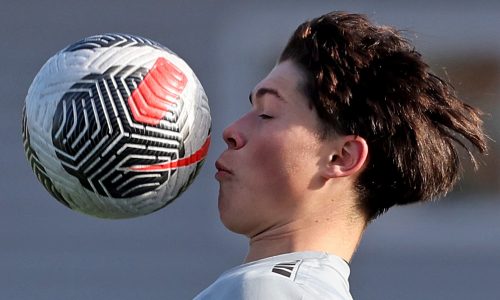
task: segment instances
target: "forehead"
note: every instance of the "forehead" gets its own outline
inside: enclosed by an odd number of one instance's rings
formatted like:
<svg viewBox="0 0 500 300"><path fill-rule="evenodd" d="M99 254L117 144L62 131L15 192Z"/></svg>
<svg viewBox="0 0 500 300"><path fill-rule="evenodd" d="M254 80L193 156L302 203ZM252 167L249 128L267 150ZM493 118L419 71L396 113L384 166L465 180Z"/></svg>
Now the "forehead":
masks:
<svg viewBox="0 0 500 300"><path fill-rule="evenodd" d="M258 97L261 92L271 90L276 92L284 100L288 99L293 96L294 97L298 96L298 93L303 96L302 88L304 79L302 70L294 63L290 61L284 61L275 66L267 76L260 82L256 86L252 92L252 97Z"/></svg>

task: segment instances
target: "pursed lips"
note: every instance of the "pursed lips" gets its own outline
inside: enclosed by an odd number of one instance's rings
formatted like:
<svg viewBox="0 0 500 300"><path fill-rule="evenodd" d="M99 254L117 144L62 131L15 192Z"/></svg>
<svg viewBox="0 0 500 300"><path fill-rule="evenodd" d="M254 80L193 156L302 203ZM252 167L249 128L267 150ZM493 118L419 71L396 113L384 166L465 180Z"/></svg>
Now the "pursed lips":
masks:
<svg viewBox="0 0 500 300"><path fill-rule="evenodd" d="M222 163L218 160L217 162L216 160L215 166L217 170L216 176L215 174L216 179L221 179L226 176L228 175L232 175L232 171L229 169Z"/></svg>

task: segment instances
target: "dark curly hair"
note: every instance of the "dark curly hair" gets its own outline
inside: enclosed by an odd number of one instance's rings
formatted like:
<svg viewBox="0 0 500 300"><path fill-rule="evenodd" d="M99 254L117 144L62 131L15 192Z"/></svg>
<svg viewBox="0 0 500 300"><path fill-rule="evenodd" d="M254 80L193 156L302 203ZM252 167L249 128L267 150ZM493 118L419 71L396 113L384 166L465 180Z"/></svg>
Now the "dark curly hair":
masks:
<svg viewBox="0 0 500 300"><path fill-rule="evenodd" d="M461 169L461 160L457 145L465 149L473 163L477 167L471 148L476 148L481 154L487 151L486 137L482 128L481 111L459 100L452 86L432 73L418 52L398 31L390 27L374 25L365 15L332 12L301 24L293 34L279 58L279 62L291 60L302 68L306 75L304 90L324 123L323 136L327 137L330 132L347 135L358 135L366 140L369 148L369 158L365 169L358 177L356 188L359 196L359 205L370 221L393 206L434 199L447 193L458 180Z"/></svg>

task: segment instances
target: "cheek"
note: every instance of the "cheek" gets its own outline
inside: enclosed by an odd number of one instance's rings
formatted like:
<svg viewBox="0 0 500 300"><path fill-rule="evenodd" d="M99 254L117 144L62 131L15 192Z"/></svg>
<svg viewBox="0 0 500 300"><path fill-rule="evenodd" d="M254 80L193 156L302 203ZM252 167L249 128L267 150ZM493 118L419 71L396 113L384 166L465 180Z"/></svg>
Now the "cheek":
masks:
<svg viewBox="0 0 500 300"><path fill-rule="evenodd" d="M266 134L266 139L258 139L254 137L238 157L238 172L234 179L222 184L219 194L219 206L220 216L225 226L235 232L248 235L268 227L284 218L293 215L299 204L299 200L304 198L314 174L315 158L315 148L308 142L308 136L298 135L296 131L290 130L277 134Z"/></svg>
<svg viewBox="0 0 500 300"><path fill-rule="evenodd" d="M255 167L257 172L261 174L260 178L262 179L274 181L274 179L284 177L289 171L293 164L290 160L293 156L293 152L287 144L287 141L282 136L274 135L267 138L254 149L254 160L253 164Z"/></svg>
<svg viewBox="0 0 500 300"><path fill-rule="evenodd" d="M265 142L260 145L260 149L256 149L256 159L254 166L258 167L256 177L259 178L263 186L271 192L273 196L280 195L290 197L294 194L306 188L313 174L316 164L315 160L314 145L309 141L308 136L295 131L288 131L281 134L270 136Z"/></svg>

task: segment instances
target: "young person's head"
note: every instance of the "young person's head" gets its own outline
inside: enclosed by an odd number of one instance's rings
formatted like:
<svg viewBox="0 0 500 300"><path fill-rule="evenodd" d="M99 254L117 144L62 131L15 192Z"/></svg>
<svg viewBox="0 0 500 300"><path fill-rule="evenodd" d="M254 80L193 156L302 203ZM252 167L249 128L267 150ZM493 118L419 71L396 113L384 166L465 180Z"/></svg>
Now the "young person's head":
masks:
<svg viewBox="0 0 500 300"><path fill-rule="evenodd" d="M320 135L318 129L322 126L319 118L302 89L305 78L304 72L293 62L286 61L277 65L253 90L250 96L252 109L225 129L223 137L228 147L221 155L216 164L219 171L216 177L220 181L219 200L219 209L222 222L232 231L252 237L273 228L277 228L291 224L302 218L314 215L314 211L327 209L324 199L332 196L324 192L325 182L330 177L329 159L332 155L330 152L342 147L342 139L324 140ZM349 168L351 173L361 168L363 161L357 159L355 164ZM352 154L366 157L366 144L363 153Z"/></svg>
<svg viewBox="0 0 500 300"><path fill-rule="evenodd" d="M394 28L374 25L363 15L332 12L301 24L293 34L279 58L279 64L292 62L302 71L304 78L300 88L321 120L320 135L324 141L336 136L358 136L366 141L368 148L368 155L364 168L360 171L355 184L358 206L369 221L393 206L428 200L444 195L453 187L461 172L460 146L465 149L475 165L471 148L477 148L481 153L486 151L486 138L483 132L479 111L459 100L450 84L433 75L418 52Z"/></svg>

